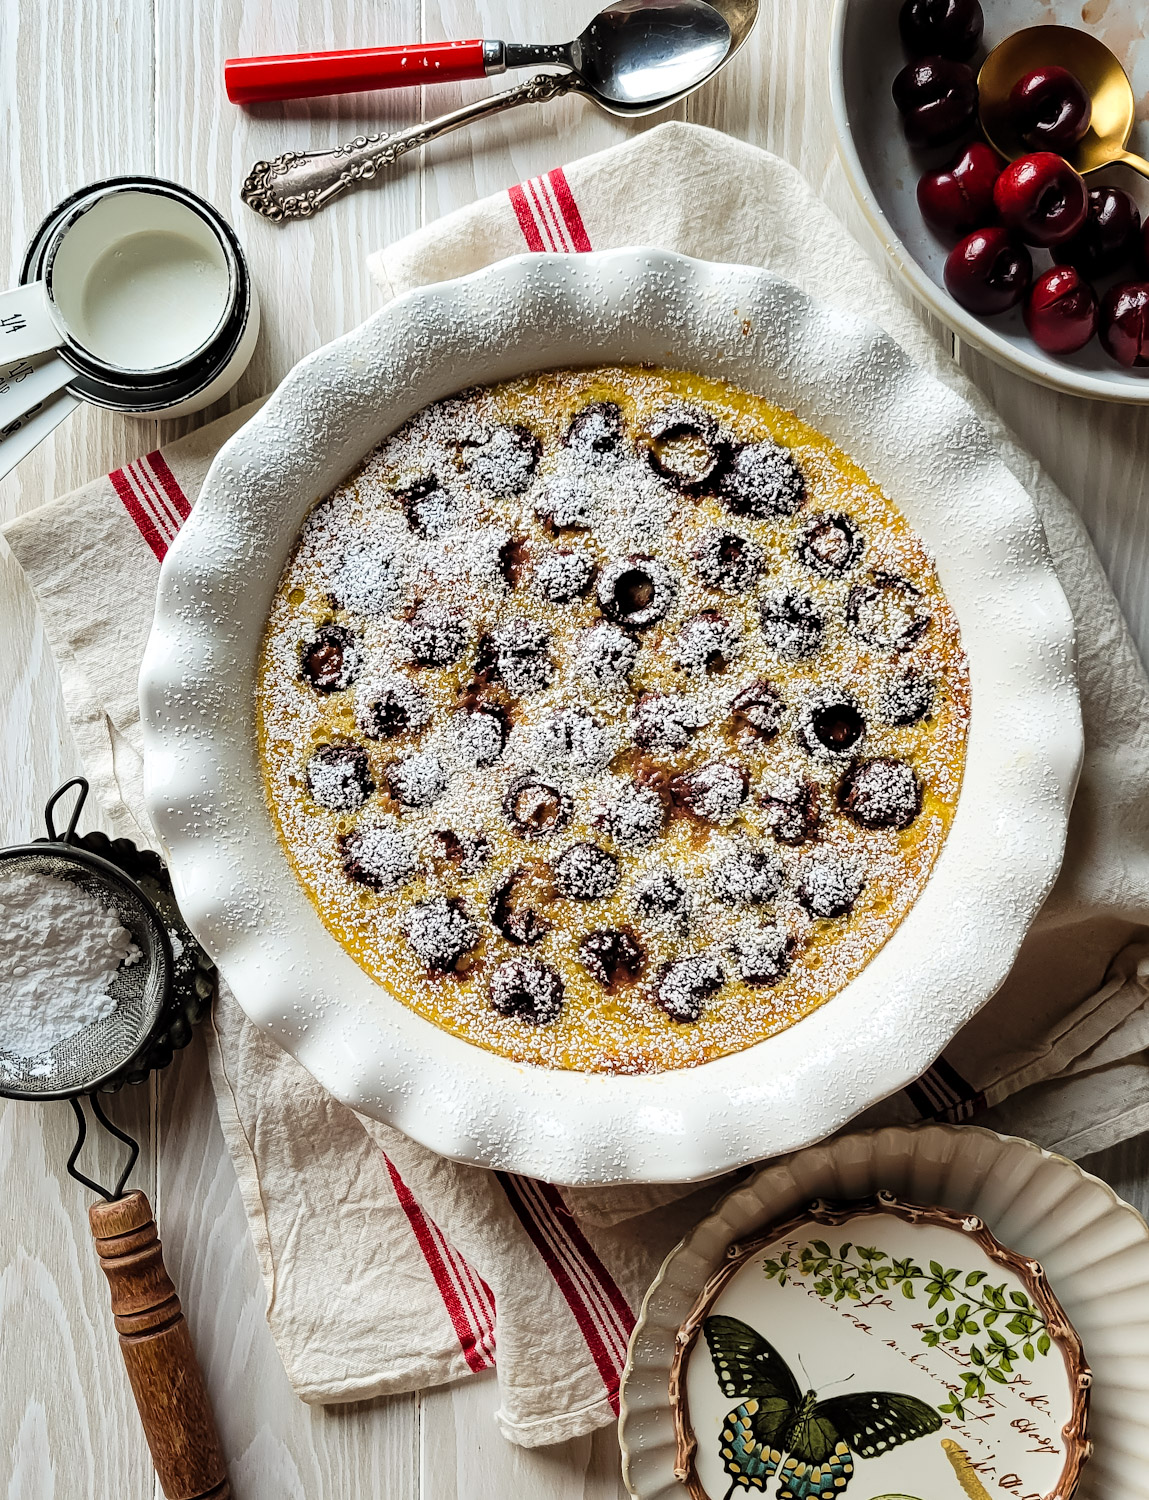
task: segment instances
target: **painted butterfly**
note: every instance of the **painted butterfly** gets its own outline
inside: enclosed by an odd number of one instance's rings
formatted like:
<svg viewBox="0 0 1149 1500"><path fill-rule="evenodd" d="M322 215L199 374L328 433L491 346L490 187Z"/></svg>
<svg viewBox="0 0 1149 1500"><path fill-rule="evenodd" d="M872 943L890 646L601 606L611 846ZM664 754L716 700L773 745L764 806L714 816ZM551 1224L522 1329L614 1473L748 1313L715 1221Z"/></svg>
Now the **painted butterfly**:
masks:
<svg viewBox="0 0 1149 1500"><path fill-rule="evenodd" d="M730 1316L708 1316L703 1326L722 1393L741 1402L724 1418L720 1450L724 1468L733 1481L722 1500L730 1500L736 1488L763 1490L780 1467L776 1500L829 1500L844 1493L854 1469L852 1453L864 1459L878 1456L901 1444L939 1430L943 1421L935 1409L913 1396L888 1392L866 1392L843 1395L820 1401L813 1389L803 1395L785 1359L750 1325Z"/></svg>

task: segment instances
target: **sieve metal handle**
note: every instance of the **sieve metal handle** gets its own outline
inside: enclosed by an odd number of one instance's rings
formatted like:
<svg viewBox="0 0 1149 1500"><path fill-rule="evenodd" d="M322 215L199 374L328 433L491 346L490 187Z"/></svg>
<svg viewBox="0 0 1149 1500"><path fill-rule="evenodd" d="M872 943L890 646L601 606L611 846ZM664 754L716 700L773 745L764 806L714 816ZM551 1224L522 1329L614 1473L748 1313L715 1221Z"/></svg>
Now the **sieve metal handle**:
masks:
<svg viewBox="0 0 1149 1500"><path fill-rule="evenodd" d="M231 1500L232 1493L214 1417L177 1292L166 1270L151 1206L143 1192L135 1191L116 1201L91 1205L88 1216L102 1268L108 1279L119 1343L160 1484L168 1500Z"/></svg>
<svg viewBox="0 0 1149 1500"><path fill-rule="evenodd" d="M60 786L53 794L46 805L44 815L49 841L69 844L74 842L75 831L89 792L89 782L82 776L77 776ZM80 792L73 809L66 831L61 839L56 830L53 815L57 804L67 791L78 786Z"/></svg>
<svg viewBox="0 0 1149 1500"><path fill-rule="evenodd" d="M139 1156L140 1150L139 1143L130 1135L114 1124L103 1111L96 1092L87 1096L94 1115L107 1132L129 1147L129 1156L113 1189L106 1189L99 1183L85 1175L76 1165L86 1139L87 1125L80 1100L73 1096L69 1101L77 1122L77 1138L67 1162L67 1171L74 1179L111 1202L123 1197L125 1186Z"/></svg>

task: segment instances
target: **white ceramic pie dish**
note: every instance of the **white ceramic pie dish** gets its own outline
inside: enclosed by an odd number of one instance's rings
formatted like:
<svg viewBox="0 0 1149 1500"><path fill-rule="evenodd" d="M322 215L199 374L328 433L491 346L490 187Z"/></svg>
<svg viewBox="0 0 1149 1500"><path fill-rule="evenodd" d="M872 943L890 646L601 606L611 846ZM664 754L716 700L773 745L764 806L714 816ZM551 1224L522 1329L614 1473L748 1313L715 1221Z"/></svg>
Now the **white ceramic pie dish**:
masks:
<svg viewBox="0 0 1149 1500"><path fill-rule="evenodd" d="M631 1339L621 1393L619 1431L626 1485L636 1500L680 1500L686 1492L674 1477L675 1435L668 1391L677 1330L732 1243L820 1198L853 1200L882 1190L916 1203L979 1215L1003 1245L1042 1264L1050 1286L1082 1340L1093 1375L1088 1431L1095 1448L1083 1471L1075 1500L1149 1500L1149 1230L1141 1216L1106 1184L1073 1163L1026 1142L976 1128L933 1125L916 1128L894 1127L842 1137L768 1166L730 1193L669 1255L648 1292ZM871 1494L861 1473L853 1483L860 1495ZM1003 1485L998 1493L1023 1493Z"/></svg>
<svg viewBox="0 0 1149 1500"><path fill-rule="evenodd" d="M913 153L906 143L891 95L893 79L906 61L898 30L899 0L836 0L832 21L829 65L831 102L840 158L851 188L891 262L920 300L964 341L995 360L1048 387L1068 394L1139 404L1149 403L1149 370L1124 369L1108 357L1095 339L1078 354L1062 358L1045 354L1028 334L1020 309L984 321L963 310L946 291L941 275L949 247L929 230L916 204L916 184L921 173L947 163L956 152ZM1064 0L986 0L984 41L987 49L1021 28L1046 24L1086 27L1117 54L1133 81L1135 94L1143 102L1149 78L1149 58L1144 47L1144 0L1104 0L1098 4ZM1118 166L1088 176L1090 188L1107 181L1133 194L1144 213L1149 209L1149 185L1130 170ZM1149 149L1149 120L1136 123L1130 146L1141 153ZM1043 252L1035 252L1035 264L1043 270L1048 263ZM977 68L985 51L977 53L972 65Z"/></svg>
<svg viewBox="0 0 1149 1500"><path fill-rule="evenodd" d="M1071 617L1029 498L1003 465L968 406L911 362L876 326L816 304L788 283L760 270L695 261L660 251L627 250L580 256L524 256L400 298L353 332L305 359L213 463L198 503L163 566L155 623L141 674L148 802L185 915L248 1014L340 1099L451 1157L567 1183L696 1179L821 1138L919 1074L1000 984L1059 867L1082 747ZM964 790L949 838L922 898L865 971L820 1010L767 1042L692 1070L637 1076L588 1075L523 1066L454 1038L393 1000L328 934L281 852L264 799L254 736L253 681L266 610L306 512L380 440L427 403L466 386L548 367L645 360L728 378L797 411L855 457L900 506L934 553L969 656L973 704Z"/></svg>

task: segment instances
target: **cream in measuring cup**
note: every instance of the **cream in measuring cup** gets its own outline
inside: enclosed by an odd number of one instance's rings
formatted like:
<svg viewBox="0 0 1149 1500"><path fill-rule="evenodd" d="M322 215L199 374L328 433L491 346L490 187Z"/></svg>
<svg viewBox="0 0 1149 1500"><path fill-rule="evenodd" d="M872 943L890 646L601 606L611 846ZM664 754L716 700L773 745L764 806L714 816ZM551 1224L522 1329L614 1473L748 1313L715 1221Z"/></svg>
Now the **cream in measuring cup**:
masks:
<svg viewBox="0 0 1149 1500"><path fill-rule="evenodd" d="M187 415L217 399L237 380L251 357L258 331L258 305L241 248L230 225L205 201L175 184L152 178L119 178L87 187L59 206L42 224L25 258L21 286L0 296L0 474L5 473L82 400L123 412L162 417Z"/></svg>

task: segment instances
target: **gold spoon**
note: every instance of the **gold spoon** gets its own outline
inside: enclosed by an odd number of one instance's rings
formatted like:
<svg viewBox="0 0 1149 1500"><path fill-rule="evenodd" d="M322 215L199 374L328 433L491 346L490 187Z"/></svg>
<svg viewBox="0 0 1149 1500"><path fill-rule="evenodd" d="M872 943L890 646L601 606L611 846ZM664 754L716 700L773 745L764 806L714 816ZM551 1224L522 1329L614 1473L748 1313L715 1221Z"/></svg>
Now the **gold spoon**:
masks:
<svg viewBox="0 0 1149 1500"><path fill-rule="evenodd" d="M1120 162L1149 179L1149 161L1126 149L1135 120L1135 104L1132 86L1121 64L1112 51L1090 33L1071 27L1047 25L1018 31L997 46L986 59L978 75L980 120L988 141L1010 161L1034 149L1022 141L1010 119L1009 96L1018 79L1036 68L1055 65L1069 69L1080 81L1092 99L1091 125L1082 140L1064 155L1082 175Z"/></svg>

